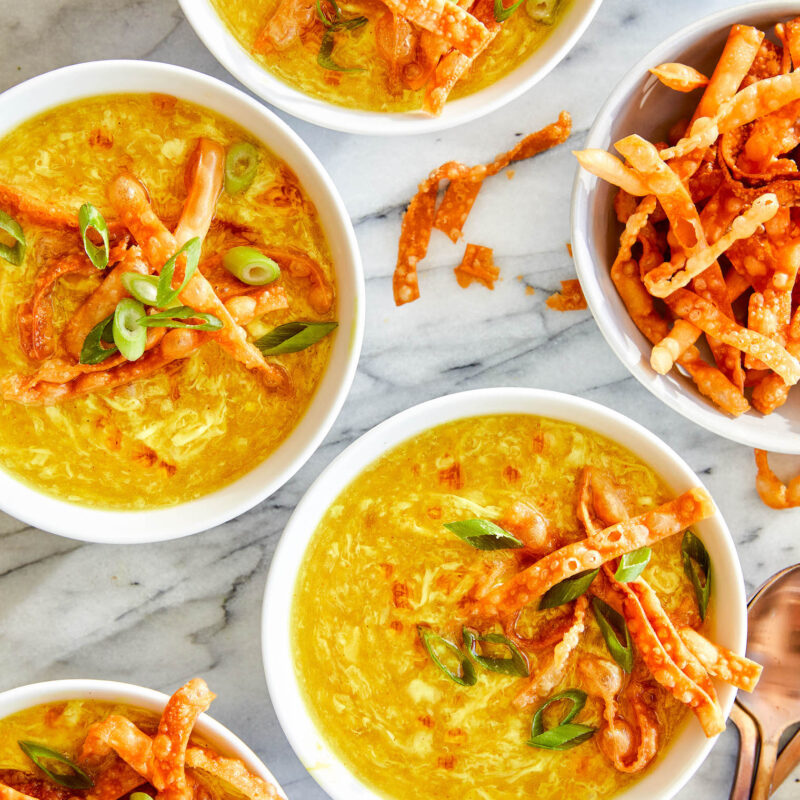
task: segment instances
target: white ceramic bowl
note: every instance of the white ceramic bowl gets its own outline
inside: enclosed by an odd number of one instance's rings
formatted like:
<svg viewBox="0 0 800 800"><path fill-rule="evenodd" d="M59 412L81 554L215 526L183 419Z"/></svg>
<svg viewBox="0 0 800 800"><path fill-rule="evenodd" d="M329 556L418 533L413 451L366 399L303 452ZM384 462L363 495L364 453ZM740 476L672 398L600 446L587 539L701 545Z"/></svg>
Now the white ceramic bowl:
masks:
<svg viewBox="0 0 800 800"><path fill-rule="evenodd" d="M718 410L698 392L690 379L677 374L675 370L665 376L656 375L649 363L651 345L634 325L611 280L609 271L618 248L619 228L612 207L614 188L579 168L572 195L572 245L578 275L589 306L602 333L618 357L641 383L671 408L716 434L748 446L777 452L800 453L800 391L792 391L785 406L766 417L753 410L736 419ZM705 18L675 33L636 64L614 90L598 114L584 144L584 148L598 148L613 152L613 142L634 132L654 141L664 138L669 127L680 117L690 115L699 99L698 91L687 95L669 90L647 72L649 68L665 62L684 62L707 74L713 70L731 26L736 23L746 23L764 29L799 14L800 8L796 0L771 0L728 9Z"/></svg>
<svg viewBox="0 0 800 800"><path fill-rule="evenodd" d="M304 416L285 441L267 459L237 481L197 500L166 508L132 512L98 510L68 503L37 491L0 470L0 509L22 521L53 533L87 541L114 543L144 543L176 538L208 529L247 511L274 492L295 474L319 445L334 422L350 388L359 357L363 333L364 309L364 282L358 247L347 211L328 174L308 148L290 128L259 103L219 80L179 67L143 61L103 61L67 67L33 78L0 95L0 137L33 116L53 107L90 96L115 93L167 93L203 106L229 117L256 136L289 165L316 206L331 249L338 285L338 317L339 323L328 367Z"/></svg>
<svg viewBox="0 0 800 800"><path fill-rule="evenodd" d="M444 130L476 119L492 112L519 96L545 77L572 48L588 26L603 0L573 0L559 23L539 49L512 72L487 88L468 96L448 102L440 116L432 117L422 112L383 113L351 109L311 97L292 88L259 65L241 46L214 9L210 0L178 0L184 13L200 39L223 66L235 77L260 97L297 118L328 128L345 132L370 135L403 135Z"/></svg>
<svg viewBox="0 0 800 800"><path fill-rule="evenodd" d="M323 515L336 498L366 467L390 449L425 430L458 418L492 414L524 413L564 420L598 431L633 451L655 470L676 493L703 483L674 451L643 427L604 406L569 395L537 389L500 388L471 391L447 396L418 405L387 420L362 436L329 465L307 492L288 523L272 561L265 595L262 625L263 656L270 695L280 723L295 752L317 782L335 800L378 800L379 796L353 776L326 743L324 732L317 728L302 697L294 667L290 625L295 583L308 545ZM695 527L709 552L716 575L712 593L713 624L711 634L716 642L743 654L746 640L746 597L737 553L720 512ZM669 800L689 779L709 753L715 740L706 739L697 721L691 718L649 772L614 800ZM723 711L727 717L736 693L728 684L717 686Z"/></svg>
<svg viewBox="0 0 800 800"><path fill-rule="evenodd" d="M76 699L87 699L122 703L141 708L161 714L169 696L154 690L125 683L88 679L68 679L26 685L0 693L0 720L18 712L41 704ZM252 750L233 733L206 714L201 714L196 721L194 733L208 744L222 756L240 758L249 771L279 788L281 796L286 797L273 775Z"/></svg>

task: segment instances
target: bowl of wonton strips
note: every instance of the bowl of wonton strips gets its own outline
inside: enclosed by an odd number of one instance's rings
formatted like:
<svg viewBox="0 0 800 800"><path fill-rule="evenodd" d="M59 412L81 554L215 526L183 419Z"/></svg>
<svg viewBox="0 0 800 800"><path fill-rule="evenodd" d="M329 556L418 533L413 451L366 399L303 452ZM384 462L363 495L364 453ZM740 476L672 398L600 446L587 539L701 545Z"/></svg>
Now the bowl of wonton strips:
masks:
<svg viewBox="0 0 800 800"><path fill-rule="evenodd" d="M322 0L181 0L185 16L211 52L235 77L268 102L301 119L336 130L371 135L396 135L443 130L487 115L522 94L547 75L573 47L594 16L602 0Z"/></svg>
<svg viewBox="0 0 800 800"><path fill-rule="evenodd" d="M800 194L800 138L796 123L800 108L800 22L796 3L779 1L751 4L719 12L676 33L637 64L612 93L577 156L580 164L573 191L572 232L576 265L586 299L606 340L635 377L670 407L714 433L760 450L800 453L800 391L791 389L800 379L800 317L797 274L800 263L800 218L797 207Z"/></svg>

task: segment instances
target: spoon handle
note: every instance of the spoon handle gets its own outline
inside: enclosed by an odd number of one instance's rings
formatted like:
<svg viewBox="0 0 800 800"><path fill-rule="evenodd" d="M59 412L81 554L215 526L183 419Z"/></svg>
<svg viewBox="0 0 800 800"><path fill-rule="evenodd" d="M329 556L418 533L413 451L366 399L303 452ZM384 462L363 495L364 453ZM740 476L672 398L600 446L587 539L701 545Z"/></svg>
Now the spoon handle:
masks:
<svg viewBox="0 0 800 800"><path fill-rule="evenodd" d="M757 772L751 800L768 800L772 787L773 774L777 757L780 734L765 741L763 739L759 758Z"/></svg>
<svg viewBox="0 0 800 800"><path fill-rule="evenodd" d="M782 784L791 773L800 761L800 731L797 731L780 754L777 760L773 778L773 786L775 790Z"/></svg>
<svg viewBox="0 0 800 800"><path fill-rule="evenodd" d="M736 774L730 796L730 800L749 800L755 765L758 742L758 730L755 722L752 717L736 702L731 710L730 719L736 726L739 732L740 743Z"/></svg>

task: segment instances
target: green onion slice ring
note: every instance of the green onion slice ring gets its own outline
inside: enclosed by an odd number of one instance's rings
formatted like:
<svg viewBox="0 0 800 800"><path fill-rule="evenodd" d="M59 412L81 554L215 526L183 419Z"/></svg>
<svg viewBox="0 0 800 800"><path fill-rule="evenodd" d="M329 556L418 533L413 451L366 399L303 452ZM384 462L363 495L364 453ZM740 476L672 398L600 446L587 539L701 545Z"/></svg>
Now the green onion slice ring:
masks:
<svg viewBox="0 0 800 800"><path fill-rule="evenodd" d="M624 618L614 609L598 597L592 597L592 606L595 617L610 653L617 664L622 668L625 673L630 674L632 670L634 657L633 646L629 629Z"/></svg>
<svg viewBox="0 0 800 800"><path fill-rule="evenodd" d="M476 631L465 626L462 631L463 640L469 654L475 662L487 670L517 677L527 677L530 673L528 661L526 657L513 642L503 635L498 633L480 634ZM501 644L508 648L511 653L510 657L490 657L482 655L478 652L478 642L486 642L492 644Z"/></svg>
<svg viewBox="0 0 800 800"><path fill-rule="evenodd" d="M145 312L143 304L132 298L123 298L117 305L114 315L113 326L113 332L114 342L127 361L136 361L144 354L147 338L147 329L140 324L140 319L144 316Z"/></svg>
<svg viewBox="0 0 800 800"><path fill-rule="evenodd" d="M458 646L436 633L432 629L418 624L417 628L418 634L430 658L443 674L459 685L466 686L471 686L476 683L477 677L471 661L461 650ZM444 664L436 649L437 645L448 651L458 658L459 662L458 673L452 670Z"/></svg>
<svg viewBox="0 0 800 800"><path fill-rule="evenodd" d="M100 363L119 352L118 347L114 344L113 331L114 314L112 314L96 325L87 335L83 343L78 363L92 365ZM104 347L104 342L112 347Z"/></svg>
<svg viewBox="0 0 800 800"><path fill-rule="evenodd" d="M103 216L98 209L88 202L81 206L78 217L80 230L85 252L92 263L97 269L104 269L108 266L110 249L109 244L109 232L107 224ZM102 238L103 244L102 248L93 244L88 237L88 231L91 227Z"/></svg>
<svg viewBox="0 0 800 800"><path fill-rule="evenodd" d="M0 210L0 229L13 238L15 242L13 246L0 243L0 258L4 259L15 266L19 266L23 261L27 248L26 239L22 227L13 217Z"/></svg>
<svg viewBox="0 0 800 800"><path fill-rule="evenodd" d="M599 572L599 568L585 571L563 580L549 589L541 598L539 605L540 610L554 608L576 599L585 593Z"/></svg>
<svg viewBox="0 0 800 800"><path fill-rule="evenodd" d="M161 271L158 283L156 305L160 308L165 308L175 301L194 275L198 267L201 251L201 242L197 236L188 241L166 262ZM172 286L177 260L182 254L185 254L186 262L183 282L176 290Z"/></svg>
<svg viewBox="0 0 800 800"><path fill-rule="evenodd" d="M584 708L587 697L585 692L575 689L570 689L553 696L540 706L534 715L531 730L531 738L525 743L532 747L553 750L567 750L589 739L595 732L594 728L584 725L572 723L573 718ZM556 726L546 730L544 726L543 712L552 704L562 700L571 702L571 708Z"/></svg>
<svg viewBox="0 0 800 800"><path fill-rule="evenodd" d="M618 582L625 583L633 581L641 575L651 558L652 552L649 547L643 547L634 551L624 554L621 558L614 577Z"/></svg>
<svg viewBox="0 0 800 800"><path fill-rule="evenodd" d="M256 176L259 164L259 156L257 148L251 143L242 141L229 146L226 156L224 174L224 187L226 192L232 195L241 193L249 188Z"/></svg>
<svg viewBox="0 0 800 800"><path fill-rule="evenodd" d="M150 794L140 791L130 793L129 800L153 800L153 798Z"/></svg>
<svg viewBox="0 0 800 800"><path fill-rule="evenodd" d="M525 0L518 0L509 7L504 7L503 0L494 0L494 17L497 22L501 23L507 20L519 7Z"/></svg>
<svg viewBox="0 0 800 800"><path fill-rule="evenodd" d="M682 540L681 553L685 572L692 584L696 595L701 620L705 620L710 597L712 582L712 569L710 557L702 541L690 531L686 531Z"/></svg>
<svg viewBox="0 0 800 800"><path fill-rule="evenodd" d="M338 322L304 322L298 321L287 323L277 327L254 342L263 355L267 356L298 352L315 344L338 327Z"/></svg>
<svg viewBox="0 0 800 800"><path fill-rule="evenodd" d="M17 745L43 773L52 781L57 784L73 790L85 790L91 788L94 784L91 776L64 755L43 745L30 741L20 740ZM65 765L71 769L73 774L68 774L52 771L42 762L46 761L55 762Z"/></svg>
<svg viewBox="0 0 800 800"><path fill-rule="evenodd" d="M155 306L157 302L159 277L154 275L144 275L137 272L127 272L122 275L121 280L126 290L138 301L146 305Z"/></svg>
<svg viewBox="0 0 800 800"><path fill-rule="evenodd" d="M224 267L237 278L244 283L253 286L262 286L273 282L281 276L280 267L273 259L269 258L260 251L254 248L245 246L238 246L227 251L223 257L222 262Z"/></svg>
<svg viewBox="0 0 800 800"><path fill-rule="evenodd" d="M223 326L223 321L211 314L199 312L187 306L181 306L172 308L153 314L142 316L136 322L144 328L185 328L203 331L213 331L220 330ZM183 320L200 320L200 323L187 322Z"/></svg>
<svg viewBox="0 0 800 800"><path fill-rule="evenodd" d="M476 549L488 551L506 549L517 549L524 546L523 542L491 521L483 519L470 519L456 522L444 523L444 527L456 535L463 541Z"/></svg>

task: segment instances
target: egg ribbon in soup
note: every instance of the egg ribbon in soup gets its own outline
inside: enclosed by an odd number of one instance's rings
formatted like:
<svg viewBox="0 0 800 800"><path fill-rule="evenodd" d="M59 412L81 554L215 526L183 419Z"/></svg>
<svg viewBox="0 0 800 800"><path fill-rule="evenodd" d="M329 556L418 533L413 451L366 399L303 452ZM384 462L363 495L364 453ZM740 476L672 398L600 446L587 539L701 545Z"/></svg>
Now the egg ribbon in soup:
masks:
<svg viewBox="0 0 800 800"><path fill-rule="evenodd" d="M119 95L91 98L49 111L21 125L0 140L0 319L5 345L0 352L0 465L36 488L77 503L109 508L134 509L173 504L201 496L234 480L265 459L291 432L307 408L329 358L335 319L335 281L328 247L315 209L290 169L255 138L224 117L198 106L163 95Z"/></svg>
<svg viewBox="0 0 800 800"><path fill-rule="evenodd" d="M685 722L688 702L710 736L722 729L722 715L709 676L717 675L751 689L760 668L706 640L712 568L701 540L682 532L714 511L709 496L700 488L675 498L654 472L630 451L600 435L568 423L525 415L497 415L455 421L418 435L369 466L330 506L309 545L298 579L292 626L297 676L313 718L335 752L360 779L388 797L493 798L610 798L654 762Z"/></svg>

